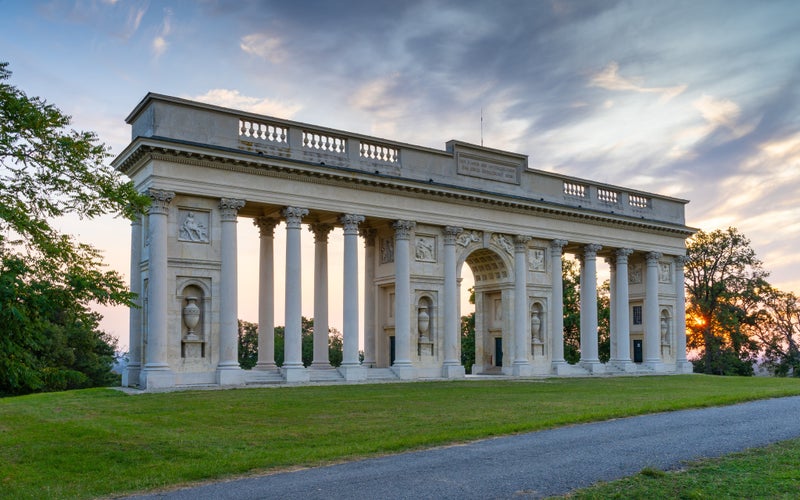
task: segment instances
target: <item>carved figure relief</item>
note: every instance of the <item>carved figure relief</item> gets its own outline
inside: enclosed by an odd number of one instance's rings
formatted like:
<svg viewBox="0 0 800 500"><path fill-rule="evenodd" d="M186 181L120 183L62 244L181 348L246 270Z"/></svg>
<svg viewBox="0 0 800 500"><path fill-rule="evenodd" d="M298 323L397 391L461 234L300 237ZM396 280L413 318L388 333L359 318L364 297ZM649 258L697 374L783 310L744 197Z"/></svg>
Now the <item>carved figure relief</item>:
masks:
<svg viewBox="0 0 800 500"><path fill-rule="evenodd" d="M481 238L480 233L476 231L465 231L460 234L457 238L457 243L463 247L467 247L469 245L473 242L480 242Z"/></svg>
<svg viewBox="0 0 800 500"><path fill-rule="evenodd" d="M382 238L380 241L380 254L381 264L384 264L394 262L394 243L392 239L386 238Z"/></svg>
<svg viewBox="0 0 800 500"><path fill-rule="evenodd" d="M669 263L659 263L659 282L664 283L671 283L671 267Z"/></svg>
<svg viewBox="0 0 800 500"><path fill-rule="evenodd" d="M208 212L199 212L180 210L180 218L181 222L180 226L178 239L181 241L200 242L206 243L209 241L208 226Z"/></svg>
<svg viewBox="0 0 800 500"><path fill-rule="evenodd" d="M545 270L545 250L540 248L535 248L530 251L528 258L529 271L544 272Z"/></svg>
<svg viewBox="0 0 800 500"><path fill-rule="evenodd" d="M629 267L629 283L634 284L638 284L642 282L642 268L640 264L635 264Z"/></svg>
<svg viewBox="0 0 800 500"><path fill-rule="evenodd" d="M511 255L515 254L514 253L514 246L510 238L505 235L497 233L492 234L492 241L496 244L502 248Z"/></svg>
<svg viewBox="0 0 800 500"><path fill-rule="evenodd" d="M662 313L660 325L661 341L662 345L670 345L669 337L670 331L670 326L669 317L666 311Z"/></svg>
<svg viewBox="0 0 800 500"><path fill-rule="evenodd" d="M434 237L426 236L417 236L415 244L415 257L417 261L436 262L435 248L436 242Z"/></svg>

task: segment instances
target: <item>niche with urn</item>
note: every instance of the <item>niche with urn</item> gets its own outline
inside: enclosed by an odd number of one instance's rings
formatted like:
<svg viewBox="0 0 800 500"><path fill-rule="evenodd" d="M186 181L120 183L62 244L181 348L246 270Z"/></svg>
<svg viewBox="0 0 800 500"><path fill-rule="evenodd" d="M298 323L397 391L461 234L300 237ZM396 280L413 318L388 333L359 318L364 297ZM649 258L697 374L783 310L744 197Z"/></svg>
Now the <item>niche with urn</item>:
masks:
<svg viewBox="0 0 800 500"><path fill-rule="evenodd" d="M201 281L192 280L184 284L178 298L181 302L181 358L186 361L195 360L202 360L208 356L209 302L211 297L206 293L207 285Z"/></svg>

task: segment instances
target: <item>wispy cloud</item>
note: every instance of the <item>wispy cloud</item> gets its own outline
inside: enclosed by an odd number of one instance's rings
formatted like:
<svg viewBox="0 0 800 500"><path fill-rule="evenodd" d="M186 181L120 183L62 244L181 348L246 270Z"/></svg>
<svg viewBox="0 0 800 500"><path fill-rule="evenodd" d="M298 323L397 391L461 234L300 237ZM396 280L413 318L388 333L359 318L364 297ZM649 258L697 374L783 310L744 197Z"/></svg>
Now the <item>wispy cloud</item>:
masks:
<svg viewBox="0 0 800 500"><path fill-rule="evenodd" d="M164 19L157 35L152 39L152 49L156 58L158 58L166 52L169 44L167 38L171 31L171 24L172 10L167 8L164 11Z"/></svg>
<svg viewBox="0 0 800 500"><path fill-rule="evenodd" d="M283 41L279 37L271 36L261 33L253 33L242 37L240 47L244 52L264 59L276 64L283 62L287 57L287 53L284 47Z"/></svg>
<svg viewBox="0 0 800 500"><path fill-rule="evenodd" d="M239 90L231 89L213 89L201 95L186 97L189 99L225 107L249 111L260 114L274 116L286 119L292 118L302 107L297 104L264 98L253 97L242 95Z"/></svg>
<svg viewBox="0 0 800 500"><path fill-rule="evenodd" d="M687 89L687 85L680 85L669 87L647 87L643 85L643 79L639 78L626 78L619 74L619 65L616 61L612 61L602 70L591 77L589 86L602 88L615 91L631 91L639 93L651 93L660 94L662 103L668 101L681 94Z"/></svg>
<svg viewBox="0 0 800 500"><path fill-rule="evenodd" d="M125 23L125 27L123 33L123 38L127 39L134 35L138 30L141 24L143 18L149 7L146 5L139 7L133 7L129 9L128 15Z"/></svg>

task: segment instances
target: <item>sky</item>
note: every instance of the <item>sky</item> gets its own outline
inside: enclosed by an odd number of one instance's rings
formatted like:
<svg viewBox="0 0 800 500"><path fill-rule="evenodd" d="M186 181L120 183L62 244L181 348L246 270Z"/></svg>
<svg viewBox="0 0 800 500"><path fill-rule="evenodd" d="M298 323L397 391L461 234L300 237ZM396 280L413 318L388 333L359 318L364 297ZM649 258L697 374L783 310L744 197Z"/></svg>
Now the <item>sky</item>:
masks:
<svg viewBox="0 0 800 500"><path fill-rule="evenodd" d="M623 1L566 0L418 1L374 0L186 1L62 0L46 2L0 0L0 61L10 62L11 82L32 96L42 96L72 116L74 129L93 130L117 154L130 142L130 129L123 119L149 91L440 149L450 138L528 155L530 167L690 200L686 208L686 224L707 231L734 226L747 236L776 288L800 293L800 54L800 2L759 0ZM108 265L125 276L129 275L130 226L123 220L106 217L94 220L61 220L62 228L103 250ZM240 317L256 322L256 289L252 279L258 245L257 232L246 220L239 223ZM304 237L303 314L313 316L313 237L307 231ZM127 310L103 308L103 327L127 345ZM332 238L330 259L333 288L341 271L340 231ZM341 329L340 307L331 302L331 324ZM276 321L282 321L282 306L276 303Z"/></svg>

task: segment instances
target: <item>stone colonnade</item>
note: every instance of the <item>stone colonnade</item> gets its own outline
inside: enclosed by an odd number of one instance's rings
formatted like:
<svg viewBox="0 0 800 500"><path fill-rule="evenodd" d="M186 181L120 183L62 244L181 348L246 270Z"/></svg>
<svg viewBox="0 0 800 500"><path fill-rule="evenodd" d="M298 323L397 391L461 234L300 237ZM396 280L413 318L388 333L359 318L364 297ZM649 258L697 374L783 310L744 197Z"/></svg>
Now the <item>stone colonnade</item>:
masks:
<svg viewBox="0 0 800 500"><path fill-rule="evenodd" d="M168 308L168 214L174 193L150 188L151 205L147 218L148 269L146 290L142 285L141 272L143 231L141 220L132 224L132 290L144 296L146 314L131 313L131 360L125 383L147 387L175 385L167 356ZM281 222L286 222L285 348L282 375L289 382L309 381L309 370L303 366L301 344L301 224L311 211L300 207L285 207L278 216L258 216L252 220L260 232L259 261L259 350L256 371L275 371L274 332L274 228ZM364 380L366 367L375 365L376 339L371 327L375 324L376 302L372 294L376 253L376 228L362 226L366 217L358 214L343 214L336 221L344 228L343 327L343 361L339 371L344 380ZM596 259L603 246L597 243L573 244L570 248L581 261L581 303L586 313L581 315L581 366L590 373L636 371L630 350L629 257L636 251L630 248L605 249L611 272L611 360L605 365L598 360L597 275ZM247 202L233 198L219 199L221 268L219 279L219 357L216 369L216 382L221 385L233 385L244 382L237 357L237 215ZM411 239L416 222L402 219L391 222L394 233L394 296L396 352L391 368L400 379L416 378L412 352L412 327L408 311L412 310ZM443 244L443 347L442 378L464 377L460 356L456 239L464 230L459 226L440 227ZM527 251L531 235L517 235L513 239L513 376L531 376L530 354L531 332L529 311ZM314 284L314 347L312 369L330 369L328 357L328 235L335 225L315 222L309 225L315 240ZM659 294L659 263L664 259L661 253L639 251L646 259L644 310L645 366L658 371L662 363ZM569 241L556 238L550 241L550 362L552 374L566 374L563 343L563 300L561 259ZM671 267L675 298L675 361L678 366L686 363L684 303L683 257L676 256ZM366 325L364 364L358 362L359 341L358 244L359 234L365 241L365 277L364 317ZM140 337L145 326L148 333L145 344Z"/></svg>

